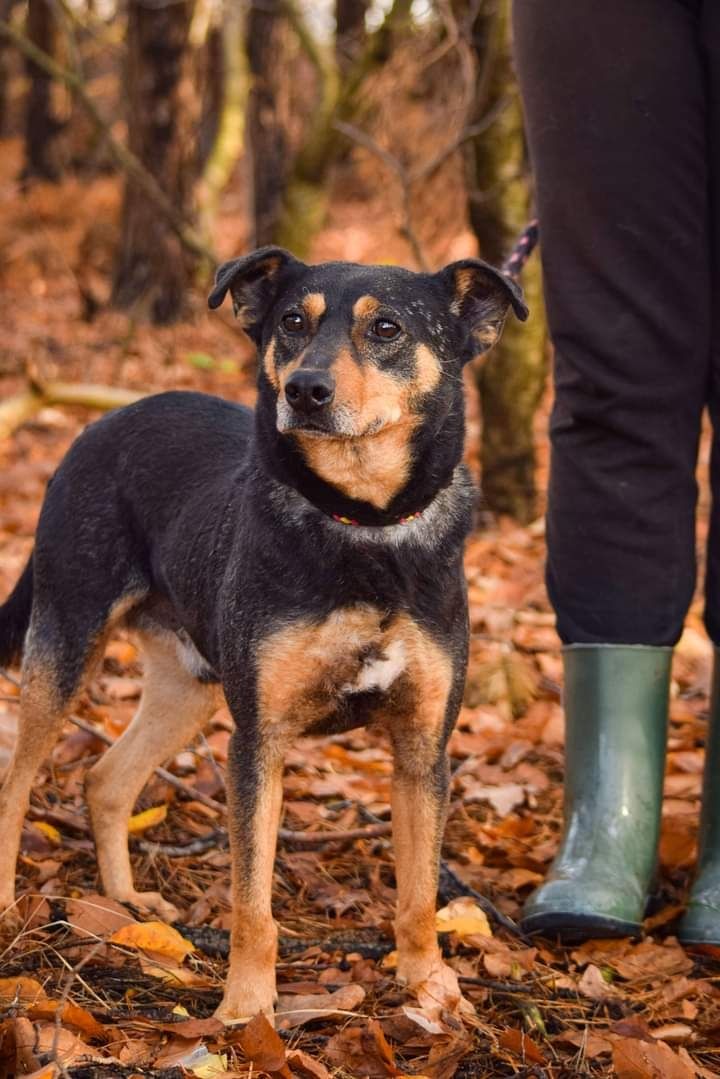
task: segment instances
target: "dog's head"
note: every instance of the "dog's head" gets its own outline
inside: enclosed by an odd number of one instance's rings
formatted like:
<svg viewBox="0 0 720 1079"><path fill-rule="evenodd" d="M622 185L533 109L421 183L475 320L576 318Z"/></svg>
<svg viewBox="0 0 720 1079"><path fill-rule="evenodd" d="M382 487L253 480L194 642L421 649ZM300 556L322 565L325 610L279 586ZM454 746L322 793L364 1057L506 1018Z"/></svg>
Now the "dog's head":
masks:
<svg viewBox="0 0 720 1079"><path fill-rule="evenodd" d="M425 504L434 487L443 487L462 456L462 367L467 360L487 351L500 335L507 311L512 307L519 319L528 315L516 282L478 259L463 259L434 274L413 272L395 267L366 267L345 261L306 265L279 247L264 247L250 255L222 264L208 301L215 309L230 291L235 314L258 347L260 364L258 414L262 432L274 431L293 458L297 450L305 468L355 503L365 503L388 515L408 501ZM424 490L410 481L423 473Z"/></svg>
<svg viewBox="0 0 720 1079"><path fill-rule="evenodd" d="M429 416L434 430L462 397L461 368L467 361L489 349L499 337L509 308L522 320L528 315L516 282L480 260L468 259L453 263L437 273L416 273L398 267L332 263L308 266L281 248L268 247L221 265L208 305L218 307L229 290L237 318L258 347L260 366L260 397L263 408L271 407L279 435L292 439L313 469L321 443L343 441L359 448L364 441L388 442L392 431L395 453L399 442L408 445Z"/></svg>

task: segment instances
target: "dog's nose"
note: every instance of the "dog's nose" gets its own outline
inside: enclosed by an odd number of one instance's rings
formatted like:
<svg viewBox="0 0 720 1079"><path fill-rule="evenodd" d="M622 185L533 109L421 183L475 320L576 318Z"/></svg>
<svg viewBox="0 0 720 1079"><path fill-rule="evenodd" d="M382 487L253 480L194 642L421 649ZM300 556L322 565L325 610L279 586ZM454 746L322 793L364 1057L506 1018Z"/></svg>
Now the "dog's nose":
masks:
<svg viewBox="0 0 720 1079"><path fill-rule="evenodd" d="M308 414L317 411L330 404L333 399L335 391L335 385L333 377L327 372L320 370L298 369L289 378L285 387L285 395L288 402L295 411Z"/></svg>

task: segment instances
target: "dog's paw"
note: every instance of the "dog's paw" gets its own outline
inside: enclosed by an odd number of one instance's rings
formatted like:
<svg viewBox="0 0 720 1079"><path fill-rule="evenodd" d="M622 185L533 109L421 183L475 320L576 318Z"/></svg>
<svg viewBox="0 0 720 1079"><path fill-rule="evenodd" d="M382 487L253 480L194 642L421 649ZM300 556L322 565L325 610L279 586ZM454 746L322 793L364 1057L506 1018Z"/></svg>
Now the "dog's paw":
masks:
<svg viewBox="0 0 720 1079"><path fill-rule="evenodd" d="M146 914L154 914L163 921L171 923L179 920L179 911L175 906L165 900L159 892L142 892L132 891L125 894L111 896L118 901L131 905Z"/></svg>
<svg viewBox="0 0 720 1079"><path fill-rule="evenodd" d="M454 997L459 998L461 994L456 972L442 959L439 953L425 955L417 955L409 957L398 957L396 978L398 982L412 990L417 990L420 986L432 985L447 999Z"/></svg>
<svg viewBox="0 0 720 1079"><path fill-rule="evenodd" d="M231 985L227 985L223 999L215 1012L215 1017L227 1025L247 1022L259 1014L263 1014L273 1026L274 1024L275 985L274 981L264 987L260 984L246 985L236 991Z"/></svg>

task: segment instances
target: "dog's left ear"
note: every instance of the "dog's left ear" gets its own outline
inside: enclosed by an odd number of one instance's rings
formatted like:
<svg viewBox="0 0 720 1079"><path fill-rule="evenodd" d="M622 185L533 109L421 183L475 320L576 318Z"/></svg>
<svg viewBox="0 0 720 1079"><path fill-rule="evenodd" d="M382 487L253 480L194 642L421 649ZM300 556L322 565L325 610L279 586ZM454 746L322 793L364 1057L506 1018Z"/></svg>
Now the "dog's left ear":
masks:
<svg viewBox="0 0 720 1079"><path fill-rule="evenodd" d="M266 246L248 255L225 262L217 269L214 287L208 298L208 306L213 310L221 305L229 290L231 294L234 313L247 333L258 344L260 339L262 324L278 292L280 285L291 267L300 268L303 264L282 247Z"/></svg>
<svg viewBox="0 0 720 1079"><path fill-rule="evenodd" d="M448 265L437 275L443 282L449 294L451 311L461 320L469 333L468 352L463 359L468 360L488 351L500 336L508 310L511 306L516 316L523 322L528 316L528 309L523 300L522 291L514 279L479 259L465 259Z"/></svg>

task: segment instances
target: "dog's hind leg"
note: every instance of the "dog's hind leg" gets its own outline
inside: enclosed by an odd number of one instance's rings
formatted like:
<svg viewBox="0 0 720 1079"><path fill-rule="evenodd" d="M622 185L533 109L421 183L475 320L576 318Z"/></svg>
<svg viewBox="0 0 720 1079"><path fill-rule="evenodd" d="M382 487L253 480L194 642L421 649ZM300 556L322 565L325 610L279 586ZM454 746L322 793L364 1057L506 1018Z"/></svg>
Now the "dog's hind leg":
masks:
<svg viewBox="0 0 720 1079"><path fill-rule="evenodd" d="M13 909L15 869L23 823L34 778L42 762L49 754L59 734L63 720L69 711L101 642L97 635L90 637L64 633L58 618L39 616L34 612L26 644L22 673L18 734L13 755L0 792L0 913ZM8 915L5 925L17 920Z"/></svg>
<svg viewBox="0 0 720 1079"><path fill-rule="evenodd" d="M109 897L156 913L169 921L177 918L177 911L156 892L137 892L134 886L128 850L128 821L136 800L154 768L189 744L198 731L208 722L219 703L219 687L202 683L182 665L178 653L176 640L172 634L143 634L140 640L145 670L145 681L139 709L127 730L87 774L86 791L95 837L98 862L104 890Z"/></svg>

